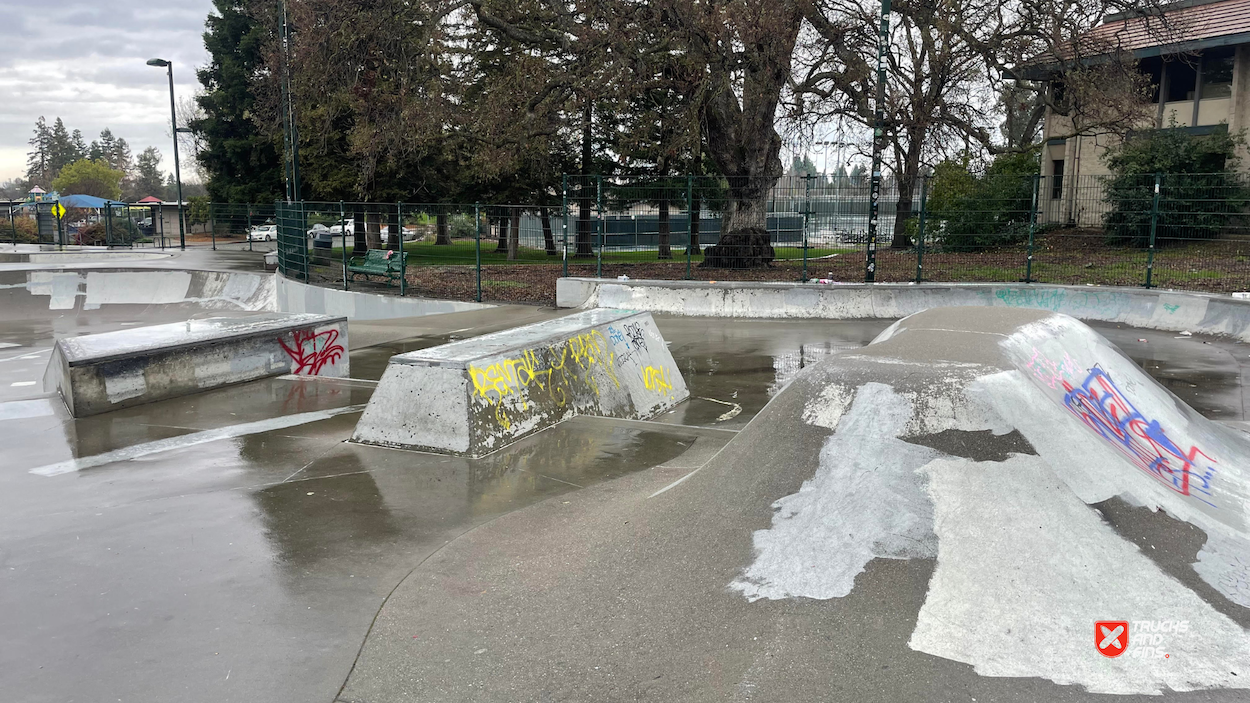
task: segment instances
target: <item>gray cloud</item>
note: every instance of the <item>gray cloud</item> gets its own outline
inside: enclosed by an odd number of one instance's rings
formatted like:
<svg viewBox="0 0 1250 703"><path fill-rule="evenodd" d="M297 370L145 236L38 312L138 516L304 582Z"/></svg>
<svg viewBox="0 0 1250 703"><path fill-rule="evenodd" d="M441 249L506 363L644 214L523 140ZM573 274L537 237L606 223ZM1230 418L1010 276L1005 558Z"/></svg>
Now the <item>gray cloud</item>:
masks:
<svg viewBox="0 0 1250 703"><path fill-rule="evenodd" d="M171 0L161 5L124 0L50 0L6 15L0 25L0 181L19 176L25 171L24 153L37 118L44 115L50 123L59 115L70 130L80 129L88 142L106 127L127 140L136 154L152 144L166 154L171 152L168 87L163 70L143 65L148 58L159 57L174 61L175 90L180 100L198 89L194 71L208 61L202 39L205 21L212 7L211 0ZM168 156L162 167L173 170Z"/></svg>

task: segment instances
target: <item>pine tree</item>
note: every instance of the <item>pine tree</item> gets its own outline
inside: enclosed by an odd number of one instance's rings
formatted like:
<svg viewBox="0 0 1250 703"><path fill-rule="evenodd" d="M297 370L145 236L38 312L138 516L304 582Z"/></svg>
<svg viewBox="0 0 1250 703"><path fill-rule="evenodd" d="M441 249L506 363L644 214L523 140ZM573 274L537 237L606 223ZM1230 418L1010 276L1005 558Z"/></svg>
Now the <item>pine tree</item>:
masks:
<svg viewBox="0 0 1250 703"><path fill-rule="evenodd" d="M119 171L128 176L133 170L132 154L129 146L124 138L117 138L111 155L109 159L109 165L114 169Z"/></svg>
<svg viewBox="0 0 1250 703"><path fill-rule="evenodd" d="M165 183L164 174L158 169L162 157L160 151L155 147L148 147L136 158L134 178L126 190L128 200L136 200L149 196L155 196L164 200L165 194Z"/></svg>
<svg viewBox="0 0 1250 703"><path fill-rule="evenodd" d="M52 178L49 166L51 138L51 132L44 117L40 116L37 121L34 131L34 135L27 143L32 147L27 156L27 164L26 179L33 185L39 185L46 188L50 186Z"/></svg>
<svg viewBox="0 0 1250 703"><path fill-rule="evenodd" d="M50 174L53 179L64 167L77 160L72 137L61 118L57 117L50 132L48 168Z"/></svg>
<svg viewBox="0 0 1250 703"><path fill-rule="evenodd" d="M197 99L204 115L188 124L204 142L198 157L207 176L209 193L215 201L250 202L267 202L281 196L284 190L282 160L274 140L262 134L250 115L255 113L256 95L252 92L251 77L266 69L263 51L269 39L266 28L249 14L249 0L213 0L217 12L208 16L204 41L211 58L208 65L198 71L197 76L206 91Z"/></svg>
<svg viewBox="0 0 1250 703"><path fill-rule="evenodd" d="M84 140L81 130L75 129L72 133L72 141L75 154L75 161L85 158L87 158L88 148Z"/></svg>
<svg viewBox="0 0 1250 703"><path fill-rule="evenodd" d="M104 161L111 165L113 156L116 146L116 139L110 129L106 127L101 132L98 142L93 141L91 160Z"/></svg>

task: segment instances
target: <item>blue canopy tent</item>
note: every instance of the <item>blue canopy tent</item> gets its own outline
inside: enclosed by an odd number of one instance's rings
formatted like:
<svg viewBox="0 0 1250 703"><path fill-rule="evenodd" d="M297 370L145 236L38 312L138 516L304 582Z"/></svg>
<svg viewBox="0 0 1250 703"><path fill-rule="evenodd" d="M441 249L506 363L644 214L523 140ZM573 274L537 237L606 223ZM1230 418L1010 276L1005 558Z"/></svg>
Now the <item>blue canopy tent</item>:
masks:
<svg viewBox="0 0 1250 703"><path fill-rule="evenodd" d="M66 195L59 198L60 203L67 208L102 209L110 205L119 206L126 206L129 204L122 201L112 200L95 196L87 195Z"/></svg>
<svg viewBox="0 0 1250 703"><path fill-rule="evenodd" d="M136 238L142 235L130 214L130 206L127 202L80 194L78 195L63 195L59 197L59 203L67 209L77 209L94 210L100 213L99 217L89 218L104 225L105 231L99 241L82 241L79 235L79 228L74 224L69 225L68 229L75 242L81 244L99 244L132 246ZM122 212L116 213L114 211L122 208Z"/></svg>

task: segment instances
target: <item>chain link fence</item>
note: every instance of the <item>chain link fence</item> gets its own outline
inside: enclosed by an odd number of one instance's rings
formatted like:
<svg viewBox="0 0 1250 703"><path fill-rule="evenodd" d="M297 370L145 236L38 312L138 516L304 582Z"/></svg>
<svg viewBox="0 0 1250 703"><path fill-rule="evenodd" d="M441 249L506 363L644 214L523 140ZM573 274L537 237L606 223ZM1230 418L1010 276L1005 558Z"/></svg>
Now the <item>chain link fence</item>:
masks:
<svg viewBox="0 0 1250 703"><path fill-rule="evenodd" d="M772 183L732 183L723 178L689 177L626 181L590 176L569 176L536 204L279 203L269 212L247 214L243 206L213 205L213 231L272 225L279 252L279 265L287 275L324 286L470 300L551 302L559 276L589 276L671 280L864 281L871 199L868 178L786 177ZM1031 282L1159 287L1218 292L1250 290L1250 184L1242 174L1154 175L1068 179L1027 175L939 175L919 180L912 199L900 198L897 184L885 184L879 216L875 280L879 282Z"/></svg>

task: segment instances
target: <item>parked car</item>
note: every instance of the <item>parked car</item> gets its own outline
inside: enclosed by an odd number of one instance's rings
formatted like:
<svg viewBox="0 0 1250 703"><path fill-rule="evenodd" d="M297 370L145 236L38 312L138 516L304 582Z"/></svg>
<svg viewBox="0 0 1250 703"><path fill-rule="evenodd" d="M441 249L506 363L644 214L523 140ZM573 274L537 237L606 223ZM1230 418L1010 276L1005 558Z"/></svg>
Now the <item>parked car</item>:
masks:
<svg viewBox="0 0 1250 703"><path fill-rule="evenodd" d="M277 224L256 225L248 232L247 239L250 241L259 241L270 242L277 238Z"/></svg>
<svg viewBox="0 0 1250 703"><path fill-rule="evenodd" d="M405 226L401 228L401 232L403 241L414 241L417 237L417 232L415 227L409 227ZM389 226L383 225L380 229L380 235L385 240L389 235Z"/></svg>

